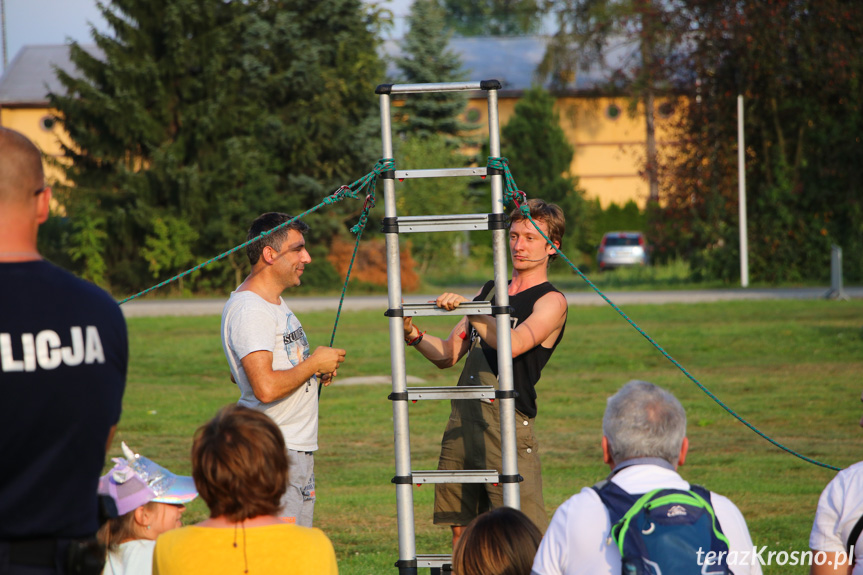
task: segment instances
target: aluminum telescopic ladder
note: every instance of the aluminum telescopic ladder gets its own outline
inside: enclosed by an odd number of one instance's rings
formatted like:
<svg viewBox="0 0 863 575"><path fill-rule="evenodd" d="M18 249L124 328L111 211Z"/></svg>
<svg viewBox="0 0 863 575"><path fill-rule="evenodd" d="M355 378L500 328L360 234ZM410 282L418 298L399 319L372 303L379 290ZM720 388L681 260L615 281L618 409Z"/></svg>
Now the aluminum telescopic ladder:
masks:
<svg viewBox="0 0 863 575"><path fill-rule="evenodd" d="M415 547L413 484L454 483L494 483L503 485L503 504L518 509L520 505L517 463L515 417L508 288L508 245L503 193L503 174L500 170L477 167L412 170L396 170L382 176L386 211L382 229L386 238L389 329L391 348L392 392L388 399L392 400L394 429L395 473L399 543L398 575L416 575L418 568L430 568L433 575L451 566L450 554L417 555ZM406 233L489 229L492 234L496 307L488 302L466 302L450 313L427 303L413 304L403 303L400 272L399 233ZM497 328L498 390L491 386L456 386L407 388L403 320L405 316L495 315ZM421 471L411 470L409 407L411 400L496 399L500 410L502 470ZM398 216L396 211L395 182L410 178L461 177L466 176L488 177L491 185L491 213L481 214ZM491 157L500 157L498 91L502 85L496 79L476 82L381 85L375 91L380 97L383 158L393 158L391 114L391 95L402 94L471 91L483 91L487 94L489 145Z"/></svg>

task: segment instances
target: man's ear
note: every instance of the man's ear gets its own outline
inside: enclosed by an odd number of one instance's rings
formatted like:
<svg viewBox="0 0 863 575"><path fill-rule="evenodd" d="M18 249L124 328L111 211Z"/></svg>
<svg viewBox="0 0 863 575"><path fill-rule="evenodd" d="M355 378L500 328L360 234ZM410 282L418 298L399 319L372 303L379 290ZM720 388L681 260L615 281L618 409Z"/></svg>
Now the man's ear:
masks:
<svg viewBox="0 0 863 575"><path fill-rule="evenodd" d="M272 264L274 260L273 252L276 251L270 246L264 246L262 250L261 259L263 259L264 263L268 264Z"/></svg>
<svg viewBox="0 0 863 575"><path fill-rule="evenodd" d="M606 436L603 436L602 439L603 461L607 464L612 468L613 468L615 464L611 455L610 444Z"/></svg>
<svg viewBox="0 0 863 575"><path fill-rule="evenodd" d="M50 187L46 187L44 191L40 193L37 199L37 223L41 225L47 220L50 214L50 205L52 197L52 192Z"/></svg>
<svg viewBox="0 0 863 575"><path fill-rule="evenodd" d="M682 442L677 466L684 465L689 446L688 438L685 436Z"/></svg>

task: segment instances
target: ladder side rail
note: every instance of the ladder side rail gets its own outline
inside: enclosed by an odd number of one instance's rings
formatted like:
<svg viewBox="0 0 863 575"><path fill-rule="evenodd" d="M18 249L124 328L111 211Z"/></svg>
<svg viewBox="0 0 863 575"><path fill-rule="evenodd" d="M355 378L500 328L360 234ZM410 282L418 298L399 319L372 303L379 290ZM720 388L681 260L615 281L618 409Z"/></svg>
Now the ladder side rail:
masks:
<svg viewBox="0 0 863 575"><path fill-rule="evenodd" d="M415 540L414 511L412 483L396 483L396 488L400 575L413 575L417 574ZM411 462L408 401L392 401L394 433L395 477L409 477L411 473ZM405 353L402 316L390 316L389 323L391 354L392 388L394 394L405 393L407 388ZM388 309L396 309L401 307L402 292L401 285L401 271L398 233L386 233L386 242L388 290ZM380 93L380 106L382 133L382 151L385 158L393 157L390 95ZM393 179L383 178L385 217L396 217L395 184Z"/></svg>
<svg viewBox="0 0 863 575"><path fill-rule="evenodd" d="M510 396L499 399L502 462L501 475L510 478L518 476L514 399ZM512 363L511 326L510 314L496 314L498 371L499 388L503 392L512 392L514 388ZM505 308L509 308L508 283L508 229L495 229L493 233L493 252L496 304ZM500 136L498 106L498 91L492 88L488 93L489 146L491 157L500 157ZM497 174L491 177L492 213L501 213L505 211L503 197L503 175ZM518 481L502 481L504 505L520 510L520 494Z"/></svg>

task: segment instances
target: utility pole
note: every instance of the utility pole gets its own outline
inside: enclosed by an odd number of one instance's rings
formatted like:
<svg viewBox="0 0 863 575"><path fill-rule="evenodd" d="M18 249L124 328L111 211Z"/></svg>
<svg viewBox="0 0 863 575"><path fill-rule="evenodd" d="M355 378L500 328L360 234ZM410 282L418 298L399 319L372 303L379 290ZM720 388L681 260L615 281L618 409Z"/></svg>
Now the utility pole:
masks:
<svg viewBox="0 0 863 575"><path fill-rule="evenodd" d="M649 186L648 205L659 203L658 161L655 133L655 123L654 70L655 66L654 45L656 33L656 18L654 9L653 0L638 0L641 22L641 39L640 48L643 72L646 76L646 85L643 99L646 124L646 170Z"/></svg>
<svg viewBox="0 0 863 575"><path fill-rule="evenodd" d="M745 174L745 153L744 130L744 102L743 95L739 94L737 102L738 106L738 167L739 201L739 222L740 256L741 287L748 287L749 283L749 273L747 227L746 191Z"/></svg>
<svg viewBox="0 0 863 575"><path fill-rule="evenodd" d="M3 69L4 73L8 64L7 43L6 28L5 5L5 0L0 0L0 36L2 36L2 47Z"/></svg>

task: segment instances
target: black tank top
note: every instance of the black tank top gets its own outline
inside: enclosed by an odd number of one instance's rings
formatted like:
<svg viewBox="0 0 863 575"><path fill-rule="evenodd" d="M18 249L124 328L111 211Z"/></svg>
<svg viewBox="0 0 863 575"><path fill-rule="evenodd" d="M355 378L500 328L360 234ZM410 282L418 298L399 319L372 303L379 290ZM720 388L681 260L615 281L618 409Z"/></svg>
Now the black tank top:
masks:
<svg viewBox="0 0 863 575"><path fill-rule="evenodd" d="M565 322L552 348L544 348L541 343L513 359L513 379L514 389L518 394L515 400L516 409L532 419L537 413L535 386L541 376L541 371L562 339L565 329ZM512 309L511 324L513 329L532 314L534 305L543 296L552 292L561 293L549 282L545 282L509 297L509 304ZM497 350L489 346L484 340L480 344L487 361L495 375L498 376ZM474 301L486 300L494 287L494 281L488 281ZM494 296L490 300L493 305L497 305ZM477 335L471 330L471 336Z"/></svg>

